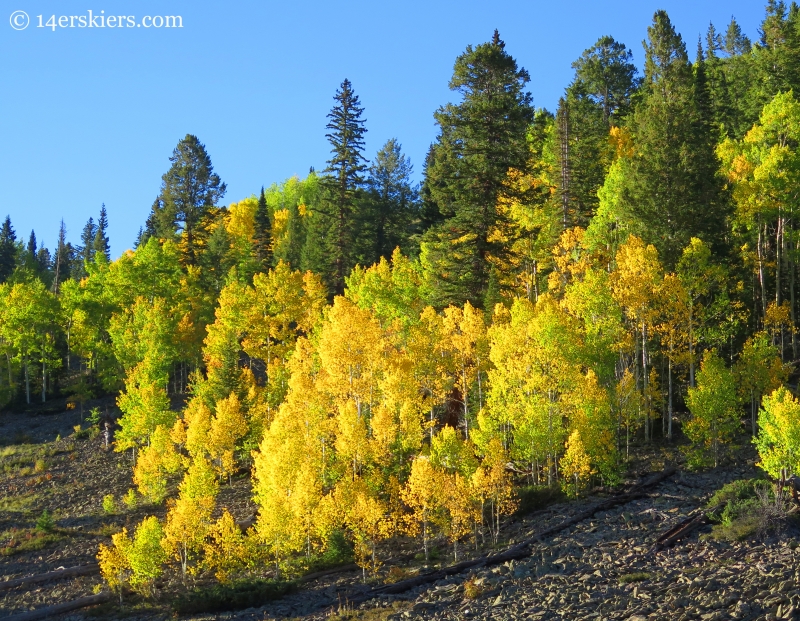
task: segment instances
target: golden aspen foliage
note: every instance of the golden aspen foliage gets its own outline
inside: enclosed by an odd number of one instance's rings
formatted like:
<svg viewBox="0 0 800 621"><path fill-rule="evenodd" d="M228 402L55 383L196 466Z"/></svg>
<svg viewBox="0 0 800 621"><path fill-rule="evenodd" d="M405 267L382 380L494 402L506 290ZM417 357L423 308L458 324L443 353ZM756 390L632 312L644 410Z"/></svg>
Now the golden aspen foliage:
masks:
<svg viewBox="0 0 800 621"><path fill-rule="evenodd" d="M150 437L150 444L141 450L139 457L134 467L133 480L140 493L154 503L159 504L164 500L167 494L167 476L177 474L182 468L182 460L180 455L176 450L169 432L164 426L158 425Z"/></svg>
<svg viewBox="0 0 800 621"><path fill-rule="evenodd" d="M739 396L743 403L749 403L751 411L751 427L752 435L756 436L757 428L756 415L764 395L769 394L781 387L788 380L789 370L781 361L777 348L769 342L768 335L764 332L758 332L747 340L737 361L733 368Z"/></svg>
<svg viewBox="0 0 800 621"><path fill-rule="evenodd" d="M97 557L100 568L101 575L111 591L119 594L120 604L122 601L122 590L130 578L131 568L128 556L128 552L132 542L127 533L127 529L123 528L121 532L113 534L111 545L100 544Z"/></svg>
<svg viewBox="0 0 800 621"><path fill-rule="evenodd" d="M567 494L572 497L577 497L586 486L591 476L594 472L591 466L591 461L582 441L580 431L575 429L567 440L565 453L560 462L560 468L563 475L562 487Z"/></svg>
<svg viewBox="0 0 800 621"><path fill-rule="evenodd" d="M486 371L489 367L489 346L485 321L482 311L474 307L467 301L463 308L450 306L444 310L443 325L443 337L450 345L454 383L463 408L465 435L468 435L470 423L470 395L474 388L476 402L473 408L475 414L483 408Z"/></svg>
<svg viewBox="0 0 800 621"><path fill-rule="evenodd" d="M642 424L642 416L644 409L644 399L637 385L636 379L630 369L625 369L621 378L617 383L615 389L615 398L619 421L618 428L625 428L625 457L629 459L631 439Z"/></svg>
<svg viewBox="0 0 800 621"><path fill-rule="evenodd" d="M760 461L757 465L763 469L772 477L776 479L800 472L800 401L785 387L780 387L764 398L758 419L759 433L753 440L759 452Z"/></svg>
<svg viewBox="0 0 800 621"><path fill-rule="evenodd" d="M570 425L573 430L580 430L581 439L593 466L607 483L613 484L619 482L619 458L616 439L616 417L608 390L601 386L595 373L589 369L584 380L580 383L573 398L575 399ZM658 387L654 375L650 383L651 387Z"/></svg>
<svg viewBox="0 0 800 621"><path fill-rule="evenodd" d="M472 484L475 489L475 493L480 502L482 507L488 504L490 513L490 531L493 541L497 542L500 532L502 516L512 514L517 507L512 481L507 469L509 455L498 438L493 438L488 444L483 461L472 477Z"/></svg>
<svg viewBox="0 0 800 621"><path fill-rule="evenodd" d="M223 509L222 515L210 528L207 537L203 543L203 567L213 571L217 580L224 584L229 583L232 577L247 567L250 554L247 539L227 509Z"/></svg>
<svg viewBox="0 0 800 621"><path fill-rule="evenodd" d="M211 426L211 412L203 399L196 396L191 399L184 410L185 432L186 438L185 443L187 451L192 458L197 458L204 457L207 453L207 441Z"/></svg>
<svg viewBox="0 0 800 621"><path fill-rule="evenodd" d="M368 570L374 575L381 565L376 553L376 545L392 533L392 523L386 504L370 491L363 481L359 479L345 485L350 488L347 494L347 504L344 508L345 524L352 535L355 546L356 561L364 573Z"/></svg>
<svg viewBox="0 0 800 621"><path fill-rule="evenodd" d="M162 545L165 551L180 563L182 575L185 579L187 572L191 569L189 563L201 552L206 535L211 524L211 514L214 508L218 487L216 475L210 463L204 457L195 457L192 462L179 487L179 495L177 499L170 502L170 507L167 514Z"/></svg>
<svg viewBox="0 0 800 621"><path fill-rule="evenodd" d="M428 433L432 438L436 424L435 408L443 404L453 385L453 370L452 354L446 338L442 317L431 307L426 307L421 314L419 323L410 327L405 347L408 357L411 362L411 371L416 393L419 397L419 410L428 412L428 420L426 426Z"/></svg>
<svg viewBox="0 0 800 621"><path fill-rule="evenodd" d="M437 519L441 504L440 478L426 456L417 456L412 463L411 473L401 492L401 497L412 512L406 523L406 532L413 537L421 533L426 562L429 557L429 542L432 535L432 523Z"/></svg>
<svg viewBox="0 0 800 621"><path fill-rule="evenodd" d="M447 518L445 525L445 534L453 546L454 561L458 561L458 542L463 538L471 534L475 534L475 525L480 522L481 505L473 492L470 478L463 476L457 472L453 474L442 474L441 483L443 498L443 508L446 512Z"/></svg>
<svg viewBox="0 0 800 621"><path fill-rule="evenodd" d="M382 331L379 324L368 311L359 308L345 298L336 296L323 325L319 336L318 351L321 364L325 371L323 378L325 390L329 392L337 404L343 406L350 400L355 406L358 417L368 416L370 409L378 398L377 388L381 373L385 344Z"/></svg>
<svg viewBox="0 0 800 621"><path fill-rule="evenodd" d="M212 459L216 461L218 470L221 477L230 477L235 470L236 465L234 457L234 452L237 446L237 442L247 434L247 422L242 412L240 401L236 394L232 392L228 397L217 402L215 415L211 420L210 427L207 438L207 449Z"/></svg>

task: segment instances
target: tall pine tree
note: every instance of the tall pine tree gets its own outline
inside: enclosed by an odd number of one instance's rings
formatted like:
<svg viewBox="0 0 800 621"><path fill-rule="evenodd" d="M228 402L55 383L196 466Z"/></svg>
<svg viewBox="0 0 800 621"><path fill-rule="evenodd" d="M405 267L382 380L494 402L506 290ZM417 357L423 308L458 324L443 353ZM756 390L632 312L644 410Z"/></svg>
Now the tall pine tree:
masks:
<svg viewBox="0 0 800 621"><path fill-rule="evenodd" d="M254 219L254 234L255 247L257 258L261 266L261 271L266 272L272 267L273 250L272 247L272 229L269 208L266 198L263 186L259 196L258 205Z"/></svg>
<svg viewBox="0 0 800 621"><path fill-rule="evenodd" d="M379 261L381 257L390 259L395 248L400 247L407 256L409 252L408 244L411 222L416 213L418 192L411 184L411 176L413 169L409 158L403 155L401 145L396 139L391 138L379 151L369 169L369 177L367 183L369 190L369 229L374 245L370 263Z"/></svg>
<svg viewBox="0 0 800 621"><path fill-rule="evenodd" d="M163 203L157 218L156 229L171 227L169 233L173 235L179 232L182 238L182 259L185 265L195 265L200 251L207 236L207 226L212 209L225 194L227 186L213 170L213 166L204 145L193 135L187 134L178 144L170 157L171 167L163 176L160 198Z"/></svg>
<svg viewBox="0 0 800 621"><path fill-rule="evenodd" d="M724 245L727 226L728 204L723 193L715 147L717 136L708 100L708 89L702 57L698 62L699 71L693 71L683 40L675 30L666 12L658 10L648 31L648 40L645 44L645 79L642 99L633 116L631 127L633 131L635 152L630 160L629 173L624 180L621 197L633 221L633 226L647 242L655 245L667 266L672 269L692 237L699 237L719 251Z"/></svg>
<svg viewBox="0 0 800 621"><path fill-rule="evenodd" d="M16 266L16 257L17 253L16 236L11 223L10 216L7 215L0 229L0 284L8 280Z"/></svg>
<svg viewBox="0 0 800 621"><path fill-rule="evenodd" d="M450 89L461 95L461 103L445 105L435 113L439 134L426 170L426 189L445 219L443 223L427 232L422 244L422 259L432 287L435 305L469 302L481 307L489 284L492 258L502 263L509 249L494 233L503 223L503 216L497 207L499 198L514 191L506 182L509 168L525 173L529 162L529 150L526 138L528 128L534 117L531 95L524 90L531 77L505 50L505 45L496 30L491 42L468 48L456 60Z"/></svg>
<svg viewBox="0 0 800 621"><path fill-rule="evenodd" d="M326 279L333 294L343 294L345 279L356 262L360 251L357 245L359 224L363 221L362 206L362 190L367 163L362 153L364 148L365 120L361 118L364 110L349 80L345 79L334 96L335 104L328 115L327 138L331 146L331 155L321 180L323 188L323 198L318 208L311 215L303 256L304 266L319 273Z"/></svg>
<svg viewBox="0 0 800 621"><path fill-rule="evenodd" d="M106 209L104 204L102 204L93 243L94 254L93 259L96 260L101 257L107 262L110 261L110 250L109 239L107 234L108 222Z"/></svg>

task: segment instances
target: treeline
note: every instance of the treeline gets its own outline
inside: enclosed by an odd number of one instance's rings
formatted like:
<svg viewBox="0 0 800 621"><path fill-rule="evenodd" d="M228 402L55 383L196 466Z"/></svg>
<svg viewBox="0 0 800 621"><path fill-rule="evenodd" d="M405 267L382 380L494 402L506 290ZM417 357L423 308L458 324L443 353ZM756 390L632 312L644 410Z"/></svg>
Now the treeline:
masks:
<svg viewBox="0 0 800 621"><path fill-rule="evenodd" d="M324 171L277 184L228 207L217 206L226 189L198 138L188 136L178 144L136 249L109 263L97 249L80 279L43 279L19 264L0 288L4 387L18 398L27 384L49 390L46 378L71 370L63 385L77 395L120 389L121 428L115 447L135 455L134 483L149 502L163 502L180 481L164 522L151 518L101 551L104 574L114 587L127 581L146 591L170 559L186 574L209 570L225 581L269 559L280 572L307 565L346 535L364 568L378 568L377 543L402 533L419 535L426 552L431 537L446 537L457 550L499 533L501 518L515 507L513 484L558 485L577 495L592 482L618 483L633 443L672 440L679 430L689 438L688 458L696 465L719 464L741 430L754 435L768 472L799 469L793 435L800 426L800 409L787 384L798 359L796 277L800 242L796 220L800 104L793 93L800 80L800 8L770 1L757 43L750 42L733 20L723 37L711 27L693 62L665 12L656 12L645 42L645 74L639 77L627 47L605 36L574 62L575 76L554 113L532 107L528 73L517 65L498 35L458 56L450 85L460 98L435 112L438 134L426 157L422 185L411 185L411 165L396 140L389 141L370 165L363 159L364 112L348 80L337 90L327 129L332 155ZM259 512L255 529L242 535L227 512L214 521L217 489L249 465Z"/></svg>

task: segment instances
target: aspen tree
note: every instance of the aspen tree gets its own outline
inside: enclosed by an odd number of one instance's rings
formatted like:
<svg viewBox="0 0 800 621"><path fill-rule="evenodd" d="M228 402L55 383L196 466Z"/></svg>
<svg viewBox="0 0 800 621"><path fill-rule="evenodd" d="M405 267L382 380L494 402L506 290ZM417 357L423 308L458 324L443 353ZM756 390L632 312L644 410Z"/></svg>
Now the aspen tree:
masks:
<svg viewBox="0 0 800 621"><path fill-rule="evenodd" d="M179 487L179 497L171 503L166 518L162 546L169 555L179 561L184 581L190 568L189 563L201 552L206 535L211 524L211 514L213 510L218 489L218 485L214 471L210 463L202 457L195 457Z"/></svg>
<svg viewBox="0 0 800 621"><path fill-rule="evenodd" d="M231 477L235 469L234 452L237 446L237 442L247 434L247 422L241 410L240 401L233 391L228 397L217 402L215 414L211 421L209 432L207 438L207 449L212 459L217 460L218 470L221 477L227 476Z"/></svg>
<svg viewBox="0 0 800 621"><path fill-rule="evenodd" d="M566 493L571 496L577 497L585 486L594 471L591 467L590 458L586 451L581 438L581 433L576 429L571 434L566 444L566 450L560 465L564 478L562 485Z"/></svg>

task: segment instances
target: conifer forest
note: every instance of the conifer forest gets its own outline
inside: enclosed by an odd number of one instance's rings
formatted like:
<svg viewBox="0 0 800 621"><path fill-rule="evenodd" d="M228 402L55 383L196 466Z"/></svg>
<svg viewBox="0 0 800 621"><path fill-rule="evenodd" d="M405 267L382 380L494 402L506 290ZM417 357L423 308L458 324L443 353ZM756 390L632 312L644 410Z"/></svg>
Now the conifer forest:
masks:
<svg viewBox="0 0 800 621"><path fill-rule="evenodd" d="M68 242L63 220L56 248L49 249L5 218L0 234L0 416L22 415L53 400L81 418L74 432L123 459L129 491L92 499L109 514L137 504L145 510L94 550L106 590L119 602L156 598L165 585L218 584L220 588L259 576L279 586L344 556L359 565L358 578L368 582L393 563L397 544L424 562L457 563L506 540L502 530L533 494L576 499L621 488L636 454L673 450L686 471L731 467L750 449L765 480L783 480L800 471L800 400L797 395L800 337L800 7L769 0L757 40L746 38L735 19L693 44L682 39L665 11L655 12L644 42L643 71L638 71L628 44L603 35L573 61L574 75L554 111L534 106L535 80L514 58L514 43L488 31L486 42L471 42L455 60L449 85L452 99L433 112L436 134L423 162L412 163L401 148L402 126L370 162L364 157L367 112L358 97L358 84L344 79L334 93L325 131L331 152L325 168L264 186L245 197L230 197L200 137L182 137L153 184L155 199L131 249L114 259L110 253L106 207L84 225L79 245ZM254 514L245 526L223 501L225 489L245 484Z"/></svg>

